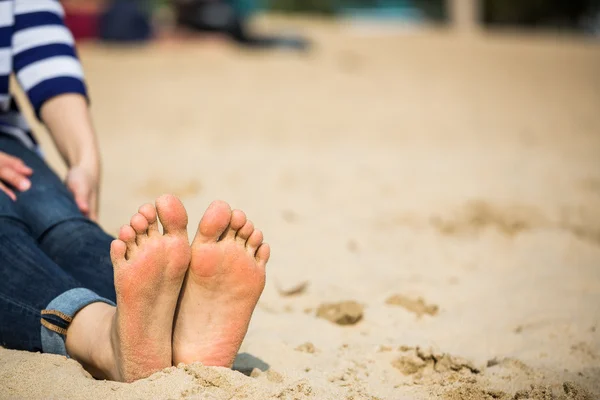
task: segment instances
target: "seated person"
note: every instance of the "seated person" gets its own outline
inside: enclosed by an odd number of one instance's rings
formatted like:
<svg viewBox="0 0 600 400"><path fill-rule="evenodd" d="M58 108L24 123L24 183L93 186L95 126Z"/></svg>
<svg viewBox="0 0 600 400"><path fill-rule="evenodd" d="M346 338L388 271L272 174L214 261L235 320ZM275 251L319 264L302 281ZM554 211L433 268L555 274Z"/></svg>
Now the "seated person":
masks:
<svg viewBox="0 0 600 400"><path fill-rule="evenodd" d="M72 36L62 23L62 8L55 0L0 0L0 345L7 348L67 355L78 361L96 378L132 382L174 364L199 361L207 365L230 367L246 332L251 315L264 286L265 268L270 251L262 236L242 212L223 202L212 203L201 220L193 244L188 244L186 211L178 199L169 195L159 198L155 205L145 204L120 231L118 240L113 239L95 223L100 164L95 136L87 106L82 70L75 53ZM34 138L8 91L8 79L11 72L15 74L40 119L45 123L69 169L65 184L58 178L41 157Z"/></svg>

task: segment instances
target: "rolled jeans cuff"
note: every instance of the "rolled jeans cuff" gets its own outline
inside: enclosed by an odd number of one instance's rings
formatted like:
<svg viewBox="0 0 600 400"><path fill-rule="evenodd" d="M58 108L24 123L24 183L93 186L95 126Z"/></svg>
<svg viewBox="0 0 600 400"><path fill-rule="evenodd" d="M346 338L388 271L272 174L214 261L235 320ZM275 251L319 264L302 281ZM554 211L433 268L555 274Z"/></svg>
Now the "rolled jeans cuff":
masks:
<svg viewBox="0 0 600 400"><path fill-rule="evenodd" d="M67 291L52 300L45 309L41 311L41 337L42 349L44 353L49 353L68 356L65 343L67 330L76 313L89 304L96 302L102 302L113 306L117 306L114 302L98 295L89 289L81 288L76 288Z"/></svg>

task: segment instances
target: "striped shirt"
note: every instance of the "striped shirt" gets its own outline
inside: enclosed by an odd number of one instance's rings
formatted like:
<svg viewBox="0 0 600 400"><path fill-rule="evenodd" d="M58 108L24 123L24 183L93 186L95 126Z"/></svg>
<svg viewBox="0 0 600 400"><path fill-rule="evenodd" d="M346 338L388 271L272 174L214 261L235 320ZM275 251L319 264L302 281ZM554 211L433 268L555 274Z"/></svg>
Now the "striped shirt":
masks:
<svg viewBox="0 0 600 400"><path fill-rule="evenodd" d="M9 79L12 73L27 96L38 118L42 105L48 100L60 94L77 93L87 96L82 69L75 50L73 37L64 24L64 11L58 0L0 0L0 134L13 136L32 149L37 149L37 144L26 121L9 91Z"/></svg>

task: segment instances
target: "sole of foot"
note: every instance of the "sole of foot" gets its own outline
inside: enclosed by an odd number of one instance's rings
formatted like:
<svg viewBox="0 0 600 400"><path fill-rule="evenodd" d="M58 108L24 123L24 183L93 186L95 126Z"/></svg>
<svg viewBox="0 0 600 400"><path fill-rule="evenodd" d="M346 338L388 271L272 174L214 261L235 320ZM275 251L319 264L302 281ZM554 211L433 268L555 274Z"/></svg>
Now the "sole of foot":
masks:
<svg viewBox="0 0 600 400"><path fill-rule="evenodd" d="M199 224L197 233L191 247L191 261L180 296L173 333L173 364L199 362L208 366L231 367L247 331L252 314L265 285L265 270L270 254L269 244L263 243L263 233L256 229L241 210L232 210L226 202L215 201L208 208Z"/></svg>
<svg viewBox="0 0 600 400"><path fill-rule="evenodd" d="M118 239L111 244L111 258L113 263L117 304L116 308L100 303L95 303L83 309L84 318L75 317L67 334L67 348L70 340L75 353L84 354L82 364L87 364L95 377L128 382L147 377L153 373L172 365L172 328L179 295L191 257L187 233L187 214L181 202L175 196L165 195L157 199L155 207L150 204L143 205L131 219L130 224L122 227ZM72 339L72 334L76 334L92 346L87 356L85 345L73 347L77 337ZM97 310L96 316L87 311L92 307ZM158 219L163 226L163 234L159 229Z"/></svg>

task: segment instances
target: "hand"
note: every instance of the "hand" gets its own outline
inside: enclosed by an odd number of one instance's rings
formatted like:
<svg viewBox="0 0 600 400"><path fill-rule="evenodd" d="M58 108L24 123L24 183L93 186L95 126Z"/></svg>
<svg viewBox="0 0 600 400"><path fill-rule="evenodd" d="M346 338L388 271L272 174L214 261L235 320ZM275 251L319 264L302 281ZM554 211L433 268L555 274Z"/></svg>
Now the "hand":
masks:
<svg viewBox="0 0 600 400"><path fill-rule="evenodd" d="M75 166L68 171L65 184L74 196L77 205L82 213L93 221L97 221L98 215L99 178L99 174L95 171L79 166Z"/></svg>
<svg viewBox="0 0 600 400"><path fill-rule="evenodd" d="M32 169L25 165L23 161L18 158L12 156L5 153L0 152L0 190L4 192L14 201L16 201L16 195L9 187L15 188L21 191L26 191L31 187L31 183L28 177L33 173Z"/></svg>

